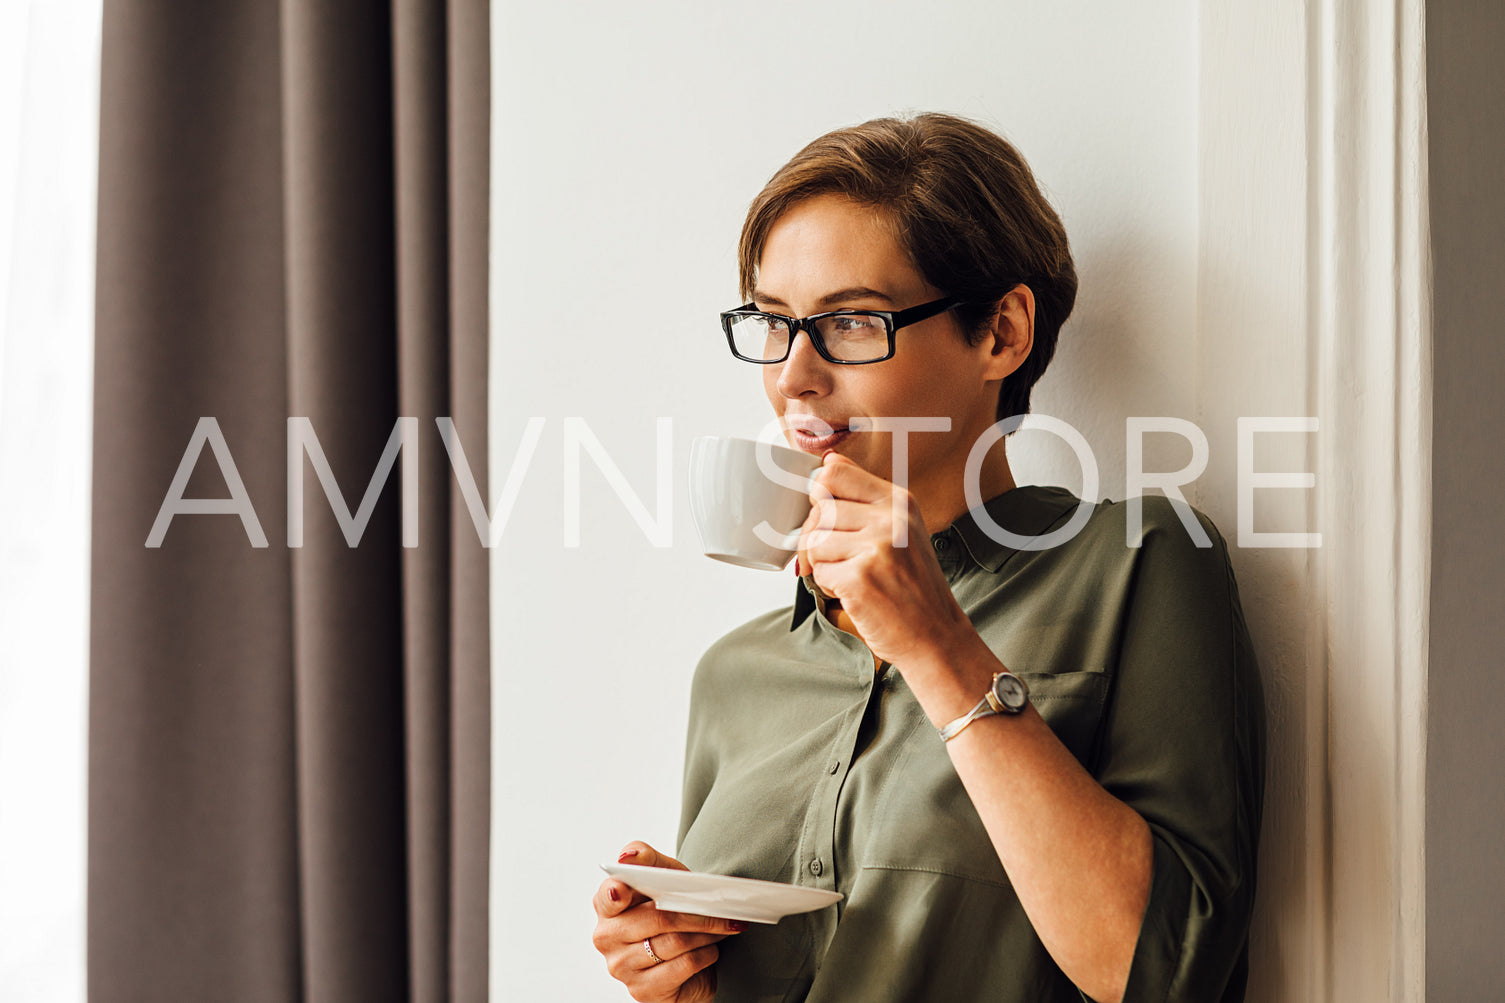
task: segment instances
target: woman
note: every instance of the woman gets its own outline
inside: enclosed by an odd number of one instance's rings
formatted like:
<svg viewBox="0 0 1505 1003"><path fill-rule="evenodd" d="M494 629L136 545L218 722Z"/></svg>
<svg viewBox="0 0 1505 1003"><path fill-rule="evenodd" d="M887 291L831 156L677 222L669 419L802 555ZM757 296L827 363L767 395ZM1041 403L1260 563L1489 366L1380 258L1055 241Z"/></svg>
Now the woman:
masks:
<svg viewBox="0 0 1505 1003"><path fill-rule="evenodd" d="M1017 151L986 128L948 115L878 120L818 138L777 173L750 207L739 251L744 306L723 319L735 355L763 366L764 388L792 446L823 455L802 540L795 605L753 620L713 645L696 669L677 860L641 842L627 845L622 860L797 883L843 892L840 904L762 927L661 911L616 879L601 883L594 944L636 1000L745 1001L1239 1000L1243 995L1263 779L1263 708L1258 675L1222 538L1204 516L1145 498L1142 527L1130 533L1126 503L1085 506L1062 489L1016 486L1001 442L969 470L968 458L996 420L1023 413L1075 298L1076 280L1064 230Z"/></svg>

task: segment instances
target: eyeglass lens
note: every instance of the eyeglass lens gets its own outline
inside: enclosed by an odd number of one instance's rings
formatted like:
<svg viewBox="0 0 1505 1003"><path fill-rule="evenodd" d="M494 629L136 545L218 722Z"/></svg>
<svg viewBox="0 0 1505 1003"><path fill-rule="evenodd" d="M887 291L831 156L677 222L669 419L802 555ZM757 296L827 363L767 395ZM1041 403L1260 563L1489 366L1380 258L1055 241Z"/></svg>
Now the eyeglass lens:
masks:
<svg viewBox="0 0 1505 1003"><path fill-rule="evenodd" d="M889 352L889 337L884 319L876 315L861 313L844 313L821 318L814 323L815 335L832 358L848 362L869 361L884 358ZM787 322L772 316L755 314L736 318L730 326L737 353L746 358L768 361L783 359L788 352L791 332Z"/></svg>

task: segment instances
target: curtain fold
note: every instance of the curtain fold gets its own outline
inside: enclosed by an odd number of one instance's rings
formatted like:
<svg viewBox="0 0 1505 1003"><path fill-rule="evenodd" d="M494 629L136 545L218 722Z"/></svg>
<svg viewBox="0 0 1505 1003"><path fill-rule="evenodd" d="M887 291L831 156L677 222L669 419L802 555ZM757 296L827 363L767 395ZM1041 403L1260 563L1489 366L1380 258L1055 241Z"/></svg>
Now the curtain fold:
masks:
<svg viewBox="0 0 1505 1003"><path fill-rule="evenodd" d="M478 485L485 491L490 13L477 0L399 0L390 7L335 0L172 5L162 0L106 0L103 25L96 345L89 784L89 984L91 1000L480 1000L486 998L489 720L487 564L433 421L452 416ZM257 548L236 515L176 514L157 548L145 544L201 417L214 417L231 462L203 448L183 497L226 498L241 481L269 545ZM317 469L323 459L349 512L356 513L400 416L417 420L355 546L349 545ZM291 463L303 471L303 545L288 545ZM290 435L288 418L306 418L317 448ZM404 521L417 513L417 540L404 540ZM417 473L405 498L404 464Z"/></svg>

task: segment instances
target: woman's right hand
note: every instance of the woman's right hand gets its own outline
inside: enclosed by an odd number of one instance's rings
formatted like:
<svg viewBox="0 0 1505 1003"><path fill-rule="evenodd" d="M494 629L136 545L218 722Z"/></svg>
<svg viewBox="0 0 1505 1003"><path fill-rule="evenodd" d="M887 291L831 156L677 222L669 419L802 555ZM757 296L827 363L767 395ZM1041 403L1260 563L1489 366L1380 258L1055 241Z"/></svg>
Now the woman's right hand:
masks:
<svg viewBox="0 0 1505 1003"><path fill-rule="evenodd" d="M592 900L598 918L593 937L594 946L605 958L610 975L625 985L633 998L641 1003L706 1003L714 998L716 986L713 965L718 955L717 941L746 929L746 923L658 910L653 902L615 877L604 880ZM623 863L688 870L685 865L637 840L625 847L618 859ZM645 940L651 946L656 963L645 948Z"/></svg>

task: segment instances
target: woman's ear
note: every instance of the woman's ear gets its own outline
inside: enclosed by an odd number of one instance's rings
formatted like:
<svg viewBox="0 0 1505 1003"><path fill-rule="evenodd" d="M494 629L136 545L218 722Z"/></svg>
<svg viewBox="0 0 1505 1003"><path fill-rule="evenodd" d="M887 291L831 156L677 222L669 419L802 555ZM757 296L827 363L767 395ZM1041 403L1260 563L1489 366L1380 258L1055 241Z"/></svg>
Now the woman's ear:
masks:
<svg viewBox="0 0 1505 1003"><path fill-rule="evenodd" d="M1016 371L1030 354L1033 346L1035 303L1033 292L1027 285L1019 284L1003 296L995 306L988 333L982 343L989 346L988 372L986 379L1001 380Z"/></svg>

